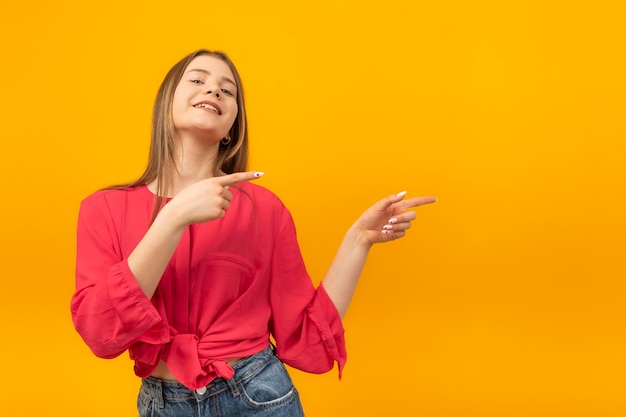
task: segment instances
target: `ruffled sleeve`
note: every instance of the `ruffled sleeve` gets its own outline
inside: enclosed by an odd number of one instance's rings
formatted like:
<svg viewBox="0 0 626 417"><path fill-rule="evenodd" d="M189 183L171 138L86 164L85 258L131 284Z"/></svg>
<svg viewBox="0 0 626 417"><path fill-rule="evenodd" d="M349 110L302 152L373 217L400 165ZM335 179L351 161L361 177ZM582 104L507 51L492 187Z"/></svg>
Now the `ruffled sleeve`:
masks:
<svg viewBox="0 0 626 417"><path fill-rule="evenodd" d="M273 250L271 267L270 288L270 299L272 315L270 329L276 341L277 355L286 364L306 372L323 373L332 369L337 361L340 379L346 360L344 332L340 316L322 285L315 289L306 270L297 241L295 229L291 215L285 209Z"/></svg>
<svg viewBox="0 0 626 417"><path fill-rule="evenodd" d="M167 325L163 326L161 315L142 291L124 259L121 247L109 205L104 197L98 198L92 196L81 203L77 231L76 290L71 301L71 311L75 328L96 356L107 358L112 358L121 354L133 343L140 340L155 343L162 343L169 338Z"/></svg>

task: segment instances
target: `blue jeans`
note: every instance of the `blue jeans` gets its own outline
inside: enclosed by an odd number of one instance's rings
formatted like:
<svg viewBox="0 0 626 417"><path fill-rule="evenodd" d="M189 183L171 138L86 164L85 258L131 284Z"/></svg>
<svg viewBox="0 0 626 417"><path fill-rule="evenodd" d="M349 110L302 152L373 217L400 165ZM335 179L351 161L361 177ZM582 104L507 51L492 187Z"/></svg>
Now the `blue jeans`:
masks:
<svg viewBox="0 0 626 417"><path fill-rule="evenodd" d="M143 379L137 402L140 417L226 417L230 416L279 417L291 417L304 416L298 393L283 365L269 347L261 352L233 364L235 375L230 381L219 377L206 386L206 391L200 390L192 391L177 382L148 377Z"/></svg>

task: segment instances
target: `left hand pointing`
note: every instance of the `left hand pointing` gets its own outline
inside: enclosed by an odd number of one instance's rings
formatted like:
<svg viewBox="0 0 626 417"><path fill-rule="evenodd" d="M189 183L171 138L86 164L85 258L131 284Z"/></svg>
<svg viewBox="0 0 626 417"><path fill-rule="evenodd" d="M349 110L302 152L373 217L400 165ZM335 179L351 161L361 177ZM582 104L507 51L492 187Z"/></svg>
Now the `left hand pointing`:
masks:
<svg viewBox="0 0 626 417"><path fill-rule="evenodd" d="M402 192L395 195L389 196L379 201L365 211L355 223L354 226L365 241L370 244L386 242L405 236L406 230L410 228L412 222L416 217L416 212L407 209L433 203L437 201L435 197L428 196L424 197L416 197L404 200L406 192Z"/></svg>

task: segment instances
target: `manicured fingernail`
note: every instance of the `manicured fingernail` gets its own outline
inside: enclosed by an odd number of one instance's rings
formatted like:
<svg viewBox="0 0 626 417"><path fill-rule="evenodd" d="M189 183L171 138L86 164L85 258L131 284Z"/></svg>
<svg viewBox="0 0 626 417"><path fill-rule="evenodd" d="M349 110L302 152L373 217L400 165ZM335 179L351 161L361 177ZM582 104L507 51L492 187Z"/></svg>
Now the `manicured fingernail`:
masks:
<svg viewBox="0 0 626 417"><path fill-rule="evenodd" d="M385 225L384 224L383 229L388 230L390 230L394 227L391 225Z"/></svg>
<svg viewBox="0 0 626 417"><path fill-rule="evenodd" d="M407 193L407 191L403 191L395 195L398 197L402 197L406 195Z"/></svg>
<svg viewBox="0 0 626 417"><path fill-rule="evenodd" d="M383 235L384 234L388 234L387 235L391 233L391 231L389 230L382 230Z"/></svg>
<svg viewBox="0 0 626 417"><path fill-rule="evenodd" d="M256 178L262 177L264 174L264 172L256 172L252 175Z"/></svg>
<svg viewBox="0 0 626 417"><path fill-rule="evenodd" d="M396 218L391 218L388 222L388 223L393 224L397 223L398 221L398 219Z"/></svg>

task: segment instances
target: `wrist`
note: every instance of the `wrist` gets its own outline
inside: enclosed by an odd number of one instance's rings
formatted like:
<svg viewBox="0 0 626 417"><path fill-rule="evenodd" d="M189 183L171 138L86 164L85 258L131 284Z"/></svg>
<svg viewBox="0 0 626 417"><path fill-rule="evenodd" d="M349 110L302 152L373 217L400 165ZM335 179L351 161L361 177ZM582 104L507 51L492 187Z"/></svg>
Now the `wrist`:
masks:
<svg viewBox="0 0 626 417"><path fill-rule="evenodd" d="M156 218L154 223L158 222L161 226L171 230L174 233L178 232L182 232L190 224L184 218L178 209L176 204L172 200L163 206Z"/></svg>
<svg viewBox="0 0 626 417"><path fill-rule="evenodd" d="M353 247L368 251L373 245L372 241L367 237L367 233L360 228L356 222L348 230L345 236L345 240L347 240L351 245Z"/></svg>

